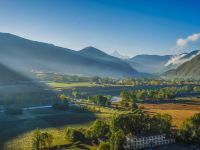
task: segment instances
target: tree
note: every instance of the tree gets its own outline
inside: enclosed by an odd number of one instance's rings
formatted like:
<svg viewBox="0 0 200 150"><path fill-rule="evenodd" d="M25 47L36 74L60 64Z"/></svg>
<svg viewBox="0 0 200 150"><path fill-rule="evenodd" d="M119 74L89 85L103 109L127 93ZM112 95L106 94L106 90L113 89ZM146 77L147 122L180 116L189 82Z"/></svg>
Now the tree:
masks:
<svg viewBox="0 0 200 150"><path fill-rule="evenodd" d="M50 149L53 141L53 135L50 134L46 132L42 133L41 134L41 144L44 149Z"/></svg>
<svg viewBox="0 0 200 150"><path fill-rule="evenodd" d="M32 146L34 150L40 150L41 148L41 132L38 128L37 130L35 130L32 140Z"/></svg>
<svg viewBox="0 0 200 150"><path fill-rule="evenodd" d="M172 117L170 115L166 114L159 114L152 116L152 118L150 120L150 132L153 133L164 134L162 133L169 134L171 131L171 127Z"/></svg>
<svg viewBox="0 0 200 150"><path fill-rule="evenodd" d="M90 128L91 132L91 137L93 138L97 138L95 139L99 138L102 138L106 136L109 132L109 125L105 123L105 122L100 120L96 120Z"/></svg>
<svg viewBox="0 0 200 150"><path fill-rule="evenodd" d="M62 94L60 95L59 96L60 100L64 101L66 98L67 97L63 94Z"/></svg>
<svg viewBox="0 0 200 150"><path fill-rule="evenodd" d="M71 141L82 141L84 138L84 136L83 132L80 132L82 131L77 129L71 128L67 128L66 131L66 138L70 140Z"/></svg>
<svg viewBox="0 0 200 150"><path fill-rule="evenodd" d="M89 101L94 103L95 105L100 106L110 106L111 102L110 103L110 99L108 99L108 97L100 95L95 95L97 96L90 96L88 97Z"/></svg>
<svg viewBox="0 0 200 150"><path fill-rule="evenodd" d="M124 100L125 101L129 101L130 96L128 92L124 91L123 90L120 94L121 99L122 97L122 102Z"/></svg>
<svg viewBox="0 0 200 150"><path fill-rule="evenodd" d="M98 150L110 150L110 146L109 142L101 142L99 145L99 146Z"/></svg>
<svg viewBox="0 0 200 150"><path fill-rule="evenodd" d="M121 130L115 132L114 133L113 131L110 139L110 150L123 150L124 149L125 141L126 141L124 132Z"/></svg>
<svg viewBox="0 0 200 150"><path fill-rule="evenodd" d="M133 99L131 103L131 110L132 112L136 110L137 108L138 110L138 105L136 103L134 99Z"/></svg>
<svg viewBox="0 0 200 150"><path fill-rule="evenodd" d="M111 126L110 127L112 132L117 132L115 131L121 130L126 134L132 133L130 134L134 135L151 134L153 133L160 134L166 133L164 134L169 134L171 131L171 124L172 118L170 115L166 114L159 114L152 116L152 117L142 111L143 110L138 109L128 114L121 114L117 116L114 117L111 122Z"/></svg>
<svg viewBox="0 0 200 150"><path fill-rule="evenodd" d="M119 115L114 117L111 122L111 131L114 132L119 131L117 130L122 130L125 134L129 134L130 133L134 135L139 135L148 132L149 119L150 117L144 113L142 112L138 113L121 114Z"/></svg>
<svg viewBox="0 0 200 150"><path fill-rule="evenodd" d="M121 100L120 103L121 106L125 108L128 107L129 107L129 105L128 101L125 100Z"/></svg>
<svg viewBox="0 0 200 150"><path fill-rule="evenodd" d="M200 113L198 113L194 115L190 118L183 122L183 124L181 126L178 134L181 140L188 142L196 143L199 144L200 142Z"/></svg>
<svg viewBox="0 0 200 150"><path fill-rule="evenodd" d="M136 96L137 100L141 100L145 99L146 95L145 90L138 90L136 94Z"/></svg>
<svg viewBox="0 0 200 150"><path fill-rule="evenodd" d="M38 129L36 130L35 130L32 141L32 145L33 149L37 150L46 149L50 149L51 147L51 145L53 141L53 135L50 134L46 132L42 132Z"/></svg>
<svg viewBox="0 0 200 150"><path fill-rule="evenodd" d="M110 99L107 99L105 103L106 108L107 107L110 107L111 106L111 102Z"/></svg>
<svg viewBox="0 0 200 150"><path fill-rule="evenodd" d="M73 90L72 95L74 98L75 100L77 97L78 92L75 90Z"/></svg>

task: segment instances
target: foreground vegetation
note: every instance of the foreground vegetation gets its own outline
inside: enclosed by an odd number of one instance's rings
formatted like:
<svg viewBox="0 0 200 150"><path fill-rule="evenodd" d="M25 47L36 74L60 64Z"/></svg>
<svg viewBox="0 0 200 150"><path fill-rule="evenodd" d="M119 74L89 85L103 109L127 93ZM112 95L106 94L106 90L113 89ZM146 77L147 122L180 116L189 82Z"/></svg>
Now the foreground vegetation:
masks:
<svg viewBox="0 0 200 150"><path fill-rule="evenodd" d="M33 110L23 110L22 107L25 100L21 101L19 96L19 102L21 107L6 104L7 108L5 112L0 114L0 130L1 134L0 141L0 146L4 149L18 149L22 150L36 148L37 150L38 139L40 142L39 147L45 149L60 149L58 148L68 149L121 149L124 144L124 137L127 135L141 135L157 133L162 133L173 134L177 139L177 141L191 143L198 143L199 130L193 130L198 128L199 123L198 121L200 109L200 100L198 96L200 89L198 81L169 81L148 79L148 80L125 79L119 80L111 79L103 80L100 78L94 78L90 81L91 78L84 78L74 77L72 80L70 75L70 83L69 79L49 80L50 86L55 87L60 90L49 96L54 99L48 102L49 94L45 95L45 103L40 104L52 104L52 108L39 109ZM123 101L118 102L111 102L111 95L120 95ZM39 138L34 140L35 136ZM117 88L117 94L115 91Z"/></svg>
<svg viewBox="0 0 200 150"><path fill-rule="evenodd" d="M161 115L159 114L151 117L140 110L131 113L119 114L112 117L111 121L107 121L97 120L90 126L87 128L73 128L69 127L64 130L66 138L70 141L73 142L80 142L84 144L87 144L95 146L99 145L100 142L101 144L99 149L103 149L101 147L107 147L107 149L115 150L119 149L124 149L125 141L125 136L129 134L136 135L144 135L154 133L161 134L163 133L170 134L171 126L171 117L168 115ZM41 132L38 130L36 130L33 136L32 145L33 143L33 148L38 150L41 149L49 149L51 146L53 142L53 135L48 133L49 132ZM102 144L100 141L104 141L107 143ZM67 145L64 145L60 147L64 147Z"/></svg>
<svg viewBox="0 0 200 150"><path fill-rule="evenodd" d="M170 115L164 114L163 115L159 114L153 116L149 116L149 115L140 110L137 110L132 113L129 113L114 115L110 121L97 120L91 125L87 128L75 128L69 127L64 130L63 131L67 140L74 143L77 142L88 145L92 145L96 147L100 150L121 150L125 149L126 145L126 135L137 136L142 136L156 134L166 134L167 136L171 136L176 137L177 141L181 142L185 142L199 144L200 140L199 135L200 130L199 127L200 117L200 113L196 114L190 118L185 121L182 125L180 129L175 132L170 129L172 129L171 122L172 119ZM33 149L39 150L46 149L53 149L66 148L68 145L56 146L51 146L53 142L53 135L47 132L40 132L40 130L36 130L33 136L32 143Z"/></svg>

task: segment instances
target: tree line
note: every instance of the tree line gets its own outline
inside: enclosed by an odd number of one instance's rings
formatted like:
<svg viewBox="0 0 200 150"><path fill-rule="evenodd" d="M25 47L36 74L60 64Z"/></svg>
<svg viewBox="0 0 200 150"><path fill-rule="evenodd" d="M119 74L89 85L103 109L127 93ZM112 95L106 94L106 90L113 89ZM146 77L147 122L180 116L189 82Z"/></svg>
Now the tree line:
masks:
<svg viewBox="0 0 200 150"><path fill-rule="evenodd" d="M176 132L172 131L172 117L167 114L158 114L151 116L139 109L131 113L122 114L114 115L111 121L100 120L96 120L92 125L87 128L73 128L69 127L65 129L66 139L72 142L78 142L90 144L94 144L98 145L98 150L123 150L126 143L126 136L142 136L156 134L165 134L170 137L173 133L176 138L178 142L184 142L200 144L200 113L194 115L185 121L183 123L180 128ZM32 141L33 147L34 150L42 150L42 149L46 150L51 149L53 140L54 138L52 134L46 132L42 132L37 129L34 133Z"/></svg>
<svg viewBox="0 0 200 150"><path fill-rule="evenodd" d="M110 107L111 105L111 100L110 102L111 96L96 95L92 96L90 96L88 97L88 101L94 104L95 105L99 106Z"/></svg>
<svg viewBox="0 0 200 150"><path fill-rule="evenodd" d="M77 129L73 128L67 128L66 133L66 135L67 139L72 141L73 142L80 141L84 142L85 141L95 144L99 145L99 149L102 150L123 150L126 143L126 136L130 134L136 136L138 136L150 134L160 134L164 133L166 134L170 134L171 128L171 123L172 119L171 116L170 116L166 114L162 115L160 114L152 116L149 115L140 110L137 110L131 113L115 115L110 122L108 122L101 120L96 120L89 128L85 129L81 128Z"/></svg>
<svg viewBox="0 0 200 150"><path fill-rule="evenodd" d="M61 74L49 73L36 73L36 76L41 80L46 81L50 81L66 83L83 82L89 82L97 84L104 84L123 85L130 85L134 86L141 85L199 85L200 83L200 81L190 80L167 80L163 79L147 78L137 78L129 77L120 79L107 77L101 77L97 76L89 77L74 75Z"/></svg>
<svg viewBox="0 0 200 150"><path fill-rule="evenodd" d="M200 86L184 86L180 87L167 87L159 89L153 90L141 90L127 91L123 91L120 93L120 97L121 97L123 101L131 101L135 100L139 101L148 100L170 100L175 98L177 94L181 94L190 92L200 92Z"/></svg>

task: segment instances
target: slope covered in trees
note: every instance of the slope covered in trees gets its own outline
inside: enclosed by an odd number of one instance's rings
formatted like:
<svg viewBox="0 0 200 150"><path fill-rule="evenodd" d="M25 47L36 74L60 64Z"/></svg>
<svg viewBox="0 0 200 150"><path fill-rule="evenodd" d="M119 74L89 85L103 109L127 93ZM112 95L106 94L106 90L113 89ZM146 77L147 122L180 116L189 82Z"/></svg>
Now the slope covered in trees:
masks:
<svg viewBox="0 0 200 150"><path fill-rule="evenodd" d="M199 55L195 57L191 60L187 62L186 62L179 67L177 69L166 72L164 75L165 78L174 79L188 79L199 80L200 78L200 55Z"/></svg>

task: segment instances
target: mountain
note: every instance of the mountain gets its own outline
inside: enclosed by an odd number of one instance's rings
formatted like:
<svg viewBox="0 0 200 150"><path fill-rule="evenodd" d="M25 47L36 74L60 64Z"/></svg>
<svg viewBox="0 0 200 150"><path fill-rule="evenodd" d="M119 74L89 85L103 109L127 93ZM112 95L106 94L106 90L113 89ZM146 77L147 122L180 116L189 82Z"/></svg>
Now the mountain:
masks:
<svg viewBox="0 0 200 150"><path fill-rule="evenodd" d="M152 73L152 74L159 73L165 66L165 65L172 56L170 55L166 55L162 56L158 55L148 55L145 54L141 55L136 55L136 56L132 58L127 61L132 67L141 72Z"/></svg>
<svg viewBox="0 0 200 150"><path fill-rule="evenodd" d="M193 51L189 53L184 53L175 55L169 59L167 63L165 65L165 69L164 67L163 72L173 69L175 69L184 63L191 60L192 59L196 56L200 54L200 50L196 50L194 51Z"/></svg>
<svg viewBox="0 0 200 150"><path fill-rule="evenodd" d="M141 72L151 73L154 74L156 73L161 74L170 70L176 69L184 63L189 61L195 57L196 56L200 54L200 50L196 50L189 53L185 53L174 55L162 55L164 56L156 55L138 55L126 61L132 66L132 67Z"/></svg>
<svg viewBox="0 0 200 150"><path fill-rule="evenodd" d="M167 72L163 75L164 78L173 79L193 79L200 80L200 54L199 54L190 60L184 63L177 68L178 69L171 70Z"/></svg>
<svg viewBox="0 0 200 150"><path fill-rule="evenodd" d="M109 55L122 59L129 59L129 57L127 56L122 55L117 51L115 51Z"/></svg>
<svg viewBox="0 0 200 150"><path fill-rule="evenodd" d="M83 49L79 51L75 51L70 49L60 47L45 43L30 40L22 38L18 36L7 33L0 33L0 63L6 64L10 68L14 70L19 70L25 73L29 73L31 70L40 71L57 72L59 73L74 74L90 76L107 76L112 77L135 76L140 76L140 73L134 69L126 62L118 58L109 55L93 47L88 47Z"/></svg>

